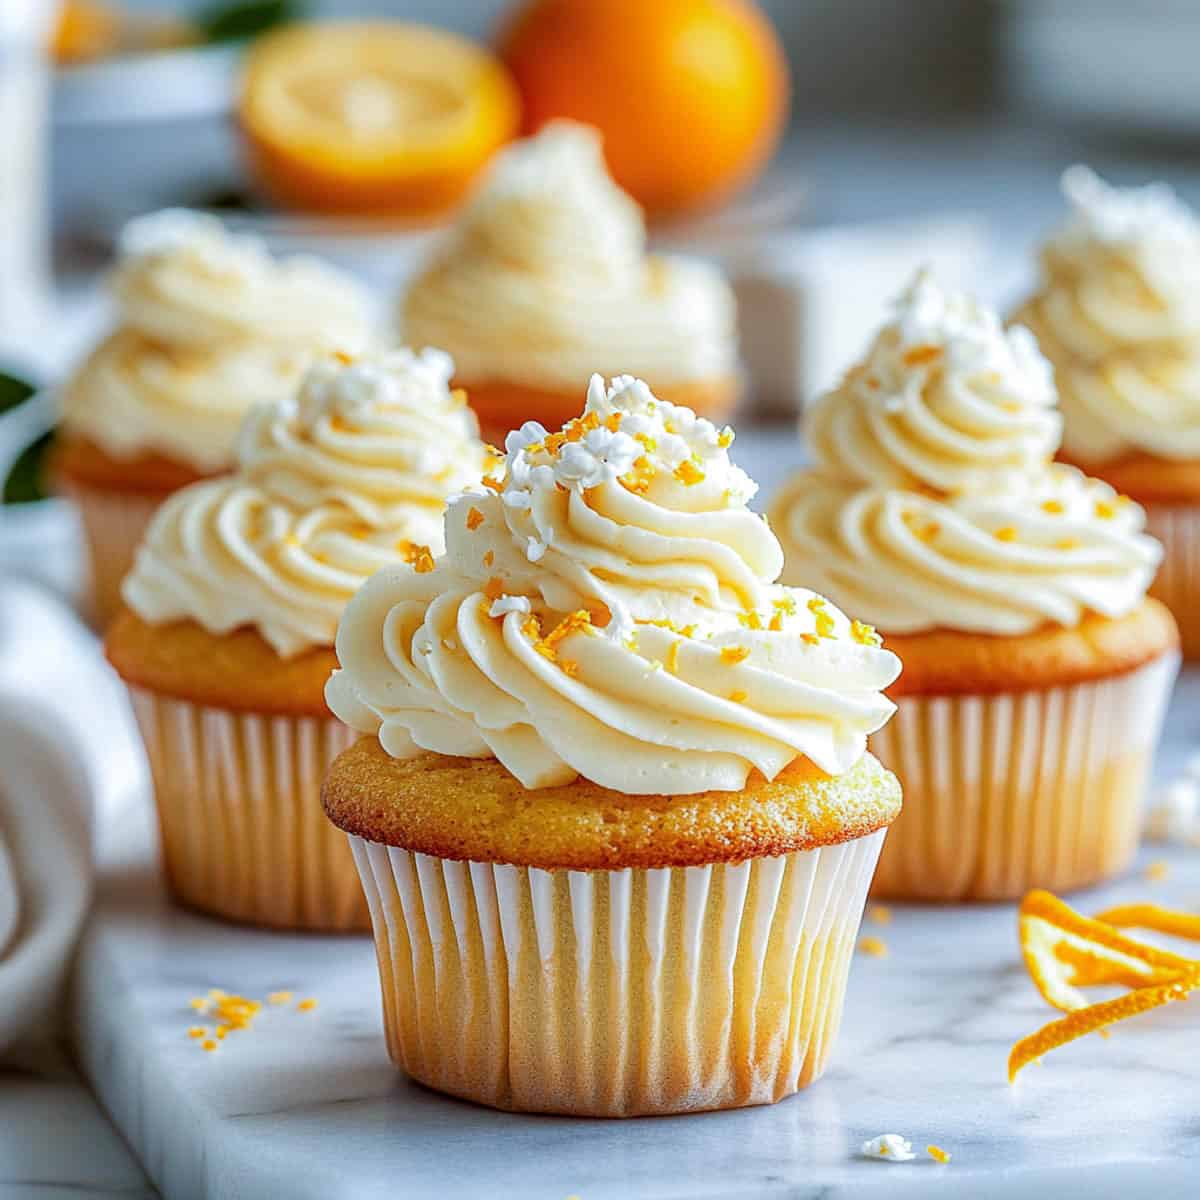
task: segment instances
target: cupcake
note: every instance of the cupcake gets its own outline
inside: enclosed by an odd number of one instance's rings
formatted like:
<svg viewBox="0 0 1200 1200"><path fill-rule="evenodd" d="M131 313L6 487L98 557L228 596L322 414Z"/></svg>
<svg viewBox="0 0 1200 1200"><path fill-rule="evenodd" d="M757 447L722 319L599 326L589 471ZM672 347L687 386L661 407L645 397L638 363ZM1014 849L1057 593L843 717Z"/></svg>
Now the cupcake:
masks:
<svg viewBox="0 0 1200 1200"><path fill-rule="evenodd" d="M1060 457L1101 478L1145 507L1148 530L1164 544L1164 562L1150 593L1165 602L1178 620L1185 656L1200 657L1200 221L1162 184L1123 190L1111 188L1084 167L1074 166L1063 175L1063 189L1072 210L1068 220L1043 248L1041 285L1015 317L1034 331L1055 372L1065 425Z"/></svg>
<svg viewBox="0 0 1200 1200"><path fill-rule="evenodd" d="M62 424L53 469L57 486L78 502L90 551L96 620L105 624L120 605L120 585L153 512L170 493L197 480L231 471L239 423L252 404L285 398L294 389L314 349L361 350L368 331L366 300L352 281L308 258L274 261L257 240L227 235L217 219L180 211L168 211L132 222L123 234L112 287L120 314L118 327L85 360L64 388Z"/></svg>
<svg viewBox="0 0 1200 1200"><path fill-rule="evenodd" d="M899 661L867 630L811 592L777 586L782 551L764 521L745 507L756 486L727 458L733 433L653 395L641 380L592 378L584 414L553 434L533 422L508 436L506 476L495 490L452 500L446 514L447 553L428 574L404 565L378 572L350 602L337 634L339 664L325 692L332 710L367 735L334 762L323 788L326 813L349 834L375 927L389 1053L412 1077L434 1088L502 1109L607 1116L672 1113L774 1102L818 1078L832 1046L867 888L887 827L901 807L898 784L864 749L893 708L880 691L896 678Z"/></svg>
<svg viewBox="0 0 1200 1200"><path fill-rule="evenodd" d="M319 787L326 766L354 737L326 708L322 692L334 662L333 639L343 607L360 584L379 568L405 561L424 579L441 547L441 515L446 495L479 480L485 453L463 396L447 389L452 366L444 355L401 352L357 362L321 361L310 370L294 398L252 408L238 437L236 474L191 485L170 497L157 511L122 590L126 605L105 640L108 657L129 686L152 768L169 890L184 904L225 917L261 925L316 930L365 929L368 915L348 848L320 814Z"/></svg>
<svg viewBox="0 0 1200 1200"><path fill-rule="evenodd" d="M906 805L881 860L875 891L899 898L943 900L1018 898L1031 888L1070 889L1097 882L1125 868L1136 850L1141 800L1178 660L1176 627L1165 607L1145 596L1162 550L1143 530L1142 509L1073 467L1052 462L1061 431L1051 371L1027 329L1004 331L994 314L920 276L859 364L813 406L808 431L816 466L797 475L774 501L769 514L787 555L784 579L805 578L879 627L906 668L890 694L899 707L896 718L872 740L872 749L903 783Z"/></svg>
<svg viewBox="0 0 1200 1200"><path fill-rule="evenodd" d="M406 290L400 319L405 342L415 346L434 345L450 352L486 432L499 435L531 418L555 428L578 413L578 382L594 373L632 372L646 379L659 396L715 418L728 413L738 396L736 316L732 292L718 269L697 260L646 254L646 233L641 211L607 174L598 133L586 125L556 120L535 136L502 151L448 241Z"/></svg>

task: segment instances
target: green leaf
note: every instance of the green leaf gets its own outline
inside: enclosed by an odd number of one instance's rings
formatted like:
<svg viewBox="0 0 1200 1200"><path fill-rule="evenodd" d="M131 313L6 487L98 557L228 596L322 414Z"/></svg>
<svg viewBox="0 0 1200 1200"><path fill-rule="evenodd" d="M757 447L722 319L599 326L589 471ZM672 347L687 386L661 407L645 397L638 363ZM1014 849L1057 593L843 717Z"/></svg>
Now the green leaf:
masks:
<svg viewBox="0 0 1200 1200"><path fill-rule="evenodd" d="M30 382L0 370L0 414L15 407L30 397L36 389Z"/></svg>
<svg viewBox="0 0 1200 1200"><path fill-rule="evenodd" d="M197 22L204 40L211 43L241 40L255 37L277 26L300 19L304 14L304 0L231 0L214 4L199 14Z"/></svg>
<svg viewBox="0 0 1200 1200"><path fill-rule="evenodd" d="M5 504L19 504L36 502L48 498L44 486L46 458L53 442L53 431L44 434L36 440L18 456L4 484L1 500Z"/></svg>

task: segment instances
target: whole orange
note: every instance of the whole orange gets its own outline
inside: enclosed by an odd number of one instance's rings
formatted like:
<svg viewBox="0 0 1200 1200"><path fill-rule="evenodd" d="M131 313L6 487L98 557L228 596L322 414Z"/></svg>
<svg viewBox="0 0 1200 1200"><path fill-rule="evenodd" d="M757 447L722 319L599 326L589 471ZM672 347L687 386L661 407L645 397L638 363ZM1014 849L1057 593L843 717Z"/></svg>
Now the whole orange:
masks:
<svg viewBox="0 0 1200 1200"><path fill-rule="evenodd" d="M510 20L499 36L499 48L523 95L525 131L532 132L554 117L569 117L595 125L602 131L607 161L616 181L652 213L673 212L711 204L748 182L761 170L774 150L786 118L789 86L786 62L776 34L764 15L750 0L530 0Z"/></svg>

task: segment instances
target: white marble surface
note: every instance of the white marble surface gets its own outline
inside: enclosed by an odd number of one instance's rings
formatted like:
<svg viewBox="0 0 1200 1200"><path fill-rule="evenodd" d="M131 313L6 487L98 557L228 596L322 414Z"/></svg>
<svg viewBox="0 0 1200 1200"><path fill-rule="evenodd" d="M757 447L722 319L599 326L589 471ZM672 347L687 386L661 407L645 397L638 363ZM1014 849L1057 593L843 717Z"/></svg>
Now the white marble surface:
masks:
<svg viewBox="0 0 1200 1200"><path fill-rule="evenodd" d="M891 947L887 959L859 957L854 964L842 1034L829 1073L809 1091L771 1108L679 1118L608 1122L498 1114L438 1096L406 1081L387 1061L382 1036L375 965L369 939L272 935L239 929L173 909L165 902L153 868L149 812L137 810L113 841L124 849L106 872L97 916L85 941L77 972L76 1050L92 1084L157 1186L168 1197L349 1197L530 1198L835 1197L881 1196L1155 1198L1194 1197L1200 1177L1199 1057L1200 999L1181 1003L1055 1053L1012 1088L1004 1081L1007 1049L1050 1017L1020 965L1012 906L951 909L895 907L891 926L873 928ZM260 998L276 988L319 999L316 1012L268 1008L253 1030L233 1034L215 1053L204 1053L185 1033L195 1018L187 1002L213 986ZM1200 852L1154 848L1144 854L1138 871L1111 887L1075 898L1084 911L1140 896L1191 909L1200 906ZM888 1165L858 1158L859 1143L886 1130L950 1150L953 1163ZM1200 734L1200 672L1192 672L1176 696L1165 760L1178 762ZM1171 863L1169 878L1151 884L1140 870L1151 857Z"/></svg>

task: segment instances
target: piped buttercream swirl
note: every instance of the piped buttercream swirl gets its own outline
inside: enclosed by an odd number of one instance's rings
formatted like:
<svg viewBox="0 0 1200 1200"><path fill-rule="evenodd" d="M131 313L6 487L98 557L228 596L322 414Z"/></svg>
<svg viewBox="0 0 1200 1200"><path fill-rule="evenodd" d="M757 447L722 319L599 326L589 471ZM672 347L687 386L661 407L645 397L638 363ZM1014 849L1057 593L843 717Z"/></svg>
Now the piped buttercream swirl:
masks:
<svg viewBox="0 0 1200 1200"><path fill-rule="evenodd" d="M1083 166L1065 172L1062 186L1071 210L1067 220L1042 248L1042 284L1014 317L1034 330L1055 371L1065 423L1063 450L1075 461L1100 465L1136 450L1172 460L1200 458L1200 222L1166 185L1124 189L1112 188Z"/></svg>
<svg viewBox="0 0 1200 1200"><path fill-rule="evenodd" d="M115 458L128 459L147 453L163 454L207 474L230 468L240 418L252 405L285 397L293 391L314 354L323 350L361 351L369 339L368 304L355 283L332 269L310 259L274 260L257 239L227 235L218 220L197 214L169 210L134 222L125 231L112 285L119 305L119 325L75 372L64 393L64 422L70 431L89 439Z"/></svg>
<svg viewBox="0 0 1200 1200"><path fill-rule="evenodd" d="M817 401L811 420L816 466L796 476L773 502L770 515L788 556L784 579L801 575L890 634L942 628L1015 636L1046 624L1076 626L1087 612L1119 617L1141 602L1162 554L1159 545L1143 533L1144 514L1137 505L1075 469L1051 463L1060 432L1049 369L1026 330L1003 330L994 316L964 297L946 294L926 275L900 300L895 317L843 384Z"/></svg>
<svg viewBox="0 0 1200 1200"><path fill-rule="evenodd" d="M190 618L217 635L250 624L283 656L317 645L331 645L342 608L361 583L378 569L405 560L429 568L441 547L444 497L480 480L486 454L463 394L448 390L452 364L445 354L399 351L357 361L324 360L311 368L295 398L255 408L245 419L238 444L239 471L226 478L200 483L176 493L158 510L123 588L124 599L142 618L155 623Z"/></svg>
<svg viewBox="0 0 1200 1200"><path fill-rule="evenodd" d="M553 435L531 422L507 439L507 474L497 489L452 500L446 515L446 554L431 573L393 567L372 578L351 602L339 627L337 650L342 667L326 689L331 710L356 728L377 733L385 750L400 758L426 750L468 757L495 756L528 788L562 784L580 776L626 794L680 794L741 788L753 768L770 778L802 754L830 774L849 770L893 708L881 692L898 674L899 663L870 632L810 591L778 586L781 548L765 522L745 506L756 487L728 458L733 433L653 396L644 383L624 376L606 388L597 376L590 385L584 414Z"/></svg>
<svg viewBox="0 0 1200 1200"><path fill-rule="evenodd" d="M719 270L696 259L646 254L646 236L641 211L607 174L598 135L588 127L560 120L502 153L448 242L407 290L401 317L404 337L411 345L441 345L453 354L463 378L475 382L499 380L548 388L573 388L593 371L623 369L661 383L731 377L736 371L736 317L732 292Z"/></svg>

